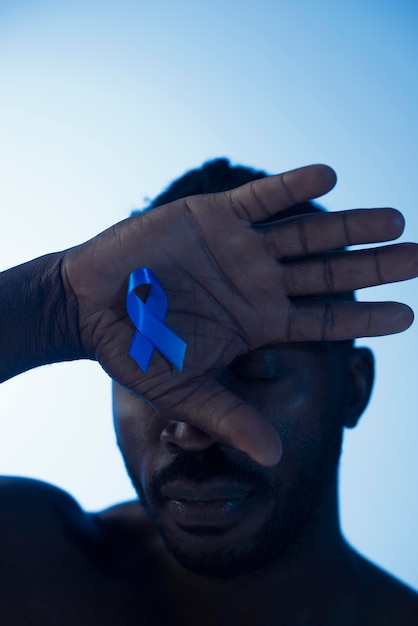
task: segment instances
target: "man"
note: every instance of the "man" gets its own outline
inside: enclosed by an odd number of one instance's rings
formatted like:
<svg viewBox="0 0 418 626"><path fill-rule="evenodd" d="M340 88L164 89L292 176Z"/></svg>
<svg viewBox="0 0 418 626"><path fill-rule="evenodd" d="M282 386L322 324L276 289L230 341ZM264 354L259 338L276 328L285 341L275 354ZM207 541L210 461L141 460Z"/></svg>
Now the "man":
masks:
<svg viewBox="0 0 418 626"><path fill-rule="evenodd" d="M369 350L353 348L351 338L400 332L413 323L410 308L396 303L357 303L346 295L356 288L411 278L418 274L418 252L413 243L355 252L343 252L344 245L397 239L404 227L401 215L390 209L323 214L306 202L332 189L336 175L326 166L312 166L274 177L230 167L222 160L189 174L153 204L165 204L123 222L83 245L30 262L1 275L0 334L2 380L43 363L80 358L96 358L114 380L114 416L119 445L140 499L96 514L85 514L67 494L37 481L3 479L1 498L1 624L126 624L331 625L417 624L418 603L416 594L362 558L346 544L339 529L336 478L343 428L355 426L368 401L373 379L373 361ZM156 348L147 367L138 368L141 350L132 358L132 337L143 339L143 321L129 318L125 304L129 275L139 268L151 268L167 296L168 308L164 323L187 344L183 367L177 367ZM135 294L150 307L153 285L141 285ZM187 187L193 180L204 181L214 172L217 185ZM233 191L226 190L248 181L254 181Z"/></svg>

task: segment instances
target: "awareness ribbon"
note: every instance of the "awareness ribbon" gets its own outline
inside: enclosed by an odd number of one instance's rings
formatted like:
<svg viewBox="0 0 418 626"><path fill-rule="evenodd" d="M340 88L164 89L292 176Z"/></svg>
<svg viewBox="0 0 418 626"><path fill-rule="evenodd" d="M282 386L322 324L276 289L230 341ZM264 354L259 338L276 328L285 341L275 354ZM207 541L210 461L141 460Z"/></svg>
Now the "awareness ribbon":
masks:
<svg viewBox="0 0 418 626"><path fill-rule="evenodd" d="M145 374L153 354L156 349L180 371L182 371L183 363L187 344L166 325L164 321L167 311L167 297L160 283L152 271L147 268L140 268L131 273L129 277L128 288L126 303L128 315L137 329L128 352L137 363ZM133 292L137 287L147 284L152 285L148 297L145 303Z"/></svg>

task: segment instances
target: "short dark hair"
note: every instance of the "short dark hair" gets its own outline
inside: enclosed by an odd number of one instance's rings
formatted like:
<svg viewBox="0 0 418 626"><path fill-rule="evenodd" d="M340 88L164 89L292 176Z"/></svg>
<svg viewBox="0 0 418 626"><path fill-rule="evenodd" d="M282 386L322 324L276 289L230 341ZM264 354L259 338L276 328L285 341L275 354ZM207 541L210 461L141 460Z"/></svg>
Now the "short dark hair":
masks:
<svg viewBox="0 0 418 626"><path fill-rule="evenodd" d="M200 168L192 169L170 184L168 188L164 191L151 202L150 209L192 195L211 193L216 193L230 190L252 181L269 176L266 172L243 166L231 166L229 160L225 158L219 158L205 162Z"/></svg>
<svg viewBox="0 0 418 626"><path fill-rule="evenodd" d="M146 207L143 212L188 196L202 194L228 191L250 182L269 176L265 171L239 165L231 166L229 159L224 157L205 162L200 168L190 170L173 182ZM299 214L318 212L324 212L324 208L314 202L308 201L294 206L280 214L280 219Z"/></svg>

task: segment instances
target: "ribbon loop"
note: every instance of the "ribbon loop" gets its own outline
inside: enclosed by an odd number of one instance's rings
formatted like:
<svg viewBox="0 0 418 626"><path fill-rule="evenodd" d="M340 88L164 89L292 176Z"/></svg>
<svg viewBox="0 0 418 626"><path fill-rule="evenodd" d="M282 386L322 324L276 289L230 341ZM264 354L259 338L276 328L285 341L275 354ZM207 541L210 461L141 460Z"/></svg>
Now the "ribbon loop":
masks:
<svg viewBox="0 0 418 626"><path fill-rule="evenodd" d="M156 349L180 371L182 370L186 348L186 343L167 326L164 322L167 311L167 297L160 283L152 271L147 268L141 268L131 273L129 277L128 290L126 304L128 315L137 329L128 352L137 363L145 374L154 352ZM134 290L138 287L145 284L152 285L146 302L144 302L136 295Z"/></svg>

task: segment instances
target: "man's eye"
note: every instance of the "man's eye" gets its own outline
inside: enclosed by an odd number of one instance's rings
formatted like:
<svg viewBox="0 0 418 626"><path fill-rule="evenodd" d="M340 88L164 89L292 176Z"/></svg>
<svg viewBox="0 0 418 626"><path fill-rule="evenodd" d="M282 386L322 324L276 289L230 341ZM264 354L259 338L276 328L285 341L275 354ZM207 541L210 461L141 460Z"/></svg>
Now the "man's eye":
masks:
<svg viewBox="0 0 418 626"><path fill-rule="evenodd" d="M254 386L267 385L274 385L282 381L289 372L288 366L286 361L279 350L266 348L257 350L237 358L227 367L219 373L221 382L226 385Z"/></svg>
<svg viewBox="0 0 418 626"><path fill-rule="evenodd" d="M249 384L254 385L274 385L278 383L280 379L279 378L279 377L272 378L272 377L268 378L264 377L263 378L255 377L246 377L245 379Z"/></svg>
<svg viewBox="0 0 418 626"><path fill-rule="evenodd" d="M221 381L225 384L231 383L240 384L244 384L253 386L264 385L274 385L280 380L280 376L277 372L269 371L263 376L261 372L252 372L247 369L246 370L242 370L231 368L227 368L221 375Z"/></svg>

